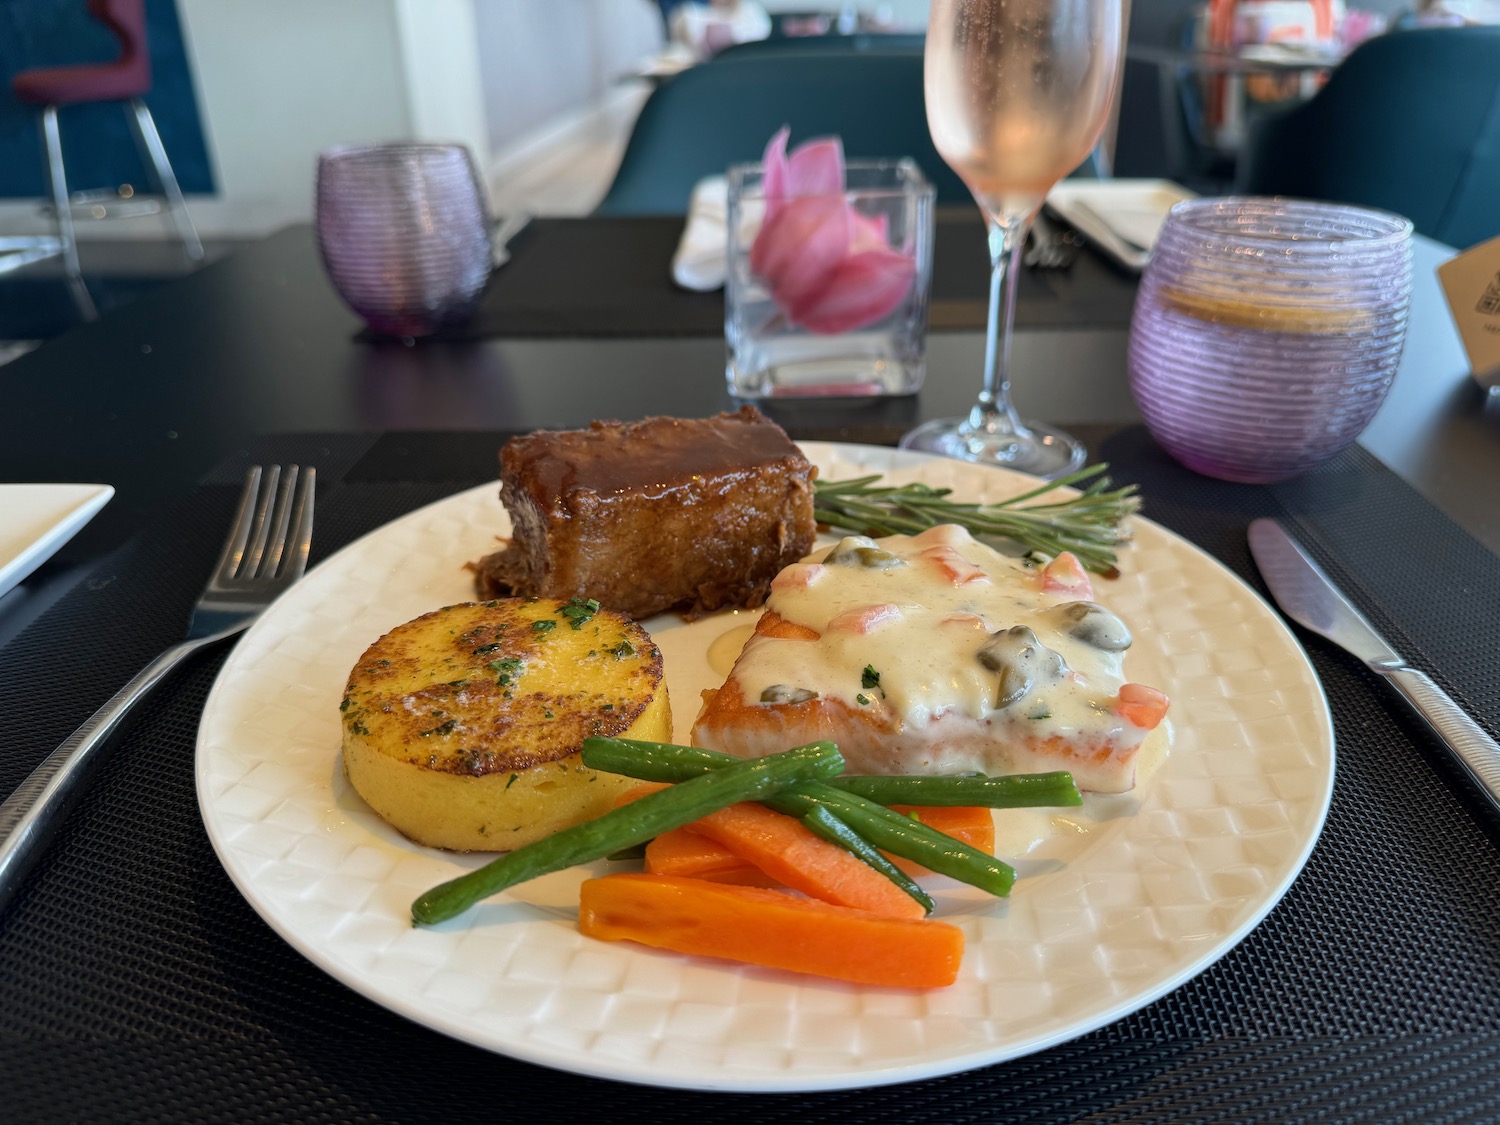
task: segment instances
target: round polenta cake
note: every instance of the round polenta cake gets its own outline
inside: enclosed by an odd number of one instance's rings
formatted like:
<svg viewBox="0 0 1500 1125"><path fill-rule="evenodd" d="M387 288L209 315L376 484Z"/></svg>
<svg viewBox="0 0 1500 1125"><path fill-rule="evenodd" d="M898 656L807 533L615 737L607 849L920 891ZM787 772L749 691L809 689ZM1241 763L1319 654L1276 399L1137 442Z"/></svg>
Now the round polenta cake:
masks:
<svg viewBox="0 0 1500 1125"><path fill-rule="evenodd" d="M507 851L608 811L634 780L586 768L578 755L584 738L609 735L669 742L673 725L659 650L641 626L588 600L504 599L448 606L397 627L371 645L353 669L341 703L344 771L353 788L385 821L419 844L455 850Z"/></svg>

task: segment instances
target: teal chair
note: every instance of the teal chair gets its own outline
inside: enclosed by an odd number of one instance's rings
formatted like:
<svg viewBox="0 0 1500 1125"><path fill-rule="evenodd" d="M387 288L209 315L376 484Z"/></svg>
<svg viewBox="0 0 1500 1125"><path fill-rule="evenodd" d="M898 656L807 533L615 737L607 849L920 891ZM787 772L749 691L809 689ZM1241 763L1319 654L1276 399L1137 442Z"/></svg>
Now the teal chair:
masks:
<svg viewBox="0 0 1500 1125"><path fill-rule="evenodd" d="M1500 234L1500 25L1396 31L1363 43L1340 65L1316 96L1290 111L1263 118L1254 124L1242 155L1235 189L1242 192L1339 201L1392 211L1409 217L1418 233L1462 249Z"/></svg>
<svg viewBox="0 0 1500 1125"><path fill-rule="evenodd" d="M928 132L923 95L921 54L912 52L774 52L768 49L720 58L682 73L659 86L646 101L632 131L615 178L596 213L603 215L640 214L686 214L693 185L706 175L721 174L732 164L759 161L768 140L784 125L792 128L791 145L819 135L839 134L848 159L911 157L936 189L939 203L972 202L969 192L936 152Z"/></svg>
<svg viewBox="0 0 1500 1125"><path fill-rule="evenodd" d="M972 195L934 149L926 121L920 51L766 52L719 59L688 70L659 86L646 102L630 136L619 169L596 215L686 214L693 185L704 176L723 173L732 164L759 161L767 142L781 126L790 126L792 146L814 136L840 135L848 159L911 157L935 188L938 204L972 204Z"/></svg>
<svg viewBox="0 0 1500 1125"><path fill-rule="evenodd" d="M921 55L925 45L925 33L857 33L848 35L831 34L814 36L782 36L733 44L725 47L715 55L713 61L766 53L904 52L909 51Z"/></svg>

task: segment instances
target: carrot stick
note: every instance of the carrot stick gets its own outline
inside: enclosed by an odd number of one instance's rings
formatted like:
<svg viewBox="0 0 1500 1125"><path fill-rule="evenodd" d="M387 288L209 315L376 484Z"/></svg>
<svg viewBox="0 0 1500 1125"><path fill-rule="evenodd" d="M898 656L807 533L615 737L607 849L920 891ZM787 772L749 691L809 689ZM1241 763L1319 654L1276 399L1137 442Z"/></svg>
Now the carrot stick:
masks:
<svg viewBox="0 0 1500 1125"><path fill-rule="evenodd" d="M963 949L963 931L946 923L891 918L760 888L723 885L701 880L645 874L621 874L586 880L580 889L579 929L583 934L604 940L630 940L683 953L722 958L871 985L916 988L942 987L955 982Z"/></svg>
<svg viewBox="0 0 1500 1125"><path fill-rule="evenodd" d="M928 827L952 837L988 854L994 854L994 823L992 811L986 807L921 806L891 805L891 809L904 815L913 815ZM933 874L930 870L914 861L895 856L890 856L895 865L910 876L919 878Z"/></svg>
<svg viewBox="0 0 1500 1125"><path fill-rule="evenodd" d="M687 826L657 836L645 849L645 869L648 873L690 877L719 882L756 886L773 887L781 884L730 849Z"/></svg>
<svg viewBox="0 0 1500 1125"><path fill-rule="evenodd" d="M646 847L646 871L657 874L685 876L746 885L781 886L769 876L757 881L756 876L765 874L729 848L706 837L690 826L662 834ZM994 852L994 824L991 809L975 807L924 806L891 806L892 810L907 815L915 814L927 826L990 854ZM930 875L931 871L918 863L898 856L887 856L903 871L916 879Z"/></svg>
<svg viewBox="0 0 1500 1125"><path fill-rule="evenodd" d="M824 902L866 910L890 917L919 919L926 916L925 908L893 882L843 848L817 836L795 818L779 813L751 801L720 809L692 823L692 830L726 847L780 883Z"/></svg>

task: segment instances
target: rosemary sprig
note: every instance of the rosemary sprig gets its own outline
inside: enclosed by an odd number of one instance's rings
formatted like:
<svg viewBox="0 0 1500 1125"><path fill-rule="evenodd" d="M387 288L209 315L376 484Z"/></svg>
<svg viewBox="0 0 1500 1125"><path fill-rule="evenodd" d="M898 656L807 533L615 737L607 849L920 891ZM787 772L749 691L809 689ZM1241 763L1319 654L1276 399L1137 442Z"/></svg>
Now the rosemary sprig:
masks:
<svg viewBox="0 0 1500 1125"><path fill-rule="evenodd" d="M879 474L844 480L815 482L815 520L828 526L875 537L894 534L915 534L940 523L961 525L977 538L1006 540L1051 559L1064 550L1073 552L1088 570L1103 574L1116 574L1116 548L1130 541L1126 518L1140 509L1141 501L1133 484L1112 489L1106 463L1089 466L1011 499L992 504L963 503L947 499L952 490L916 483L899 486L881 486ZM1044 502L1028 503L1066 485L1078 489L1080 494Z"/></svg>

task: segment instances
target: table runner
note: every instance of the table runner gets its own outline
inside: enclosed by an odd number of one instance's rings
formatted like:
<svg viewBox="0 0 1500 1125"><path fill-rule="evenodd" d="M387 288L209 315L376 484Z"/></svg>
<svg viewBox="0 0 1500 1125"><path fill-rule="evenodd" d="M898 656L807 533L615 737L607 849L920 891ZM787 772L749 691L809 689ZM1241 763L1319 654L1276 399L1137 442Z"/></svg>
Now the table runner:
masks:
<svg viewBox="0 0 1500 1125"><path fill-rule="evenodd" d="M224 653L198 658L144 705L32 878L0 921L0 1088L9 1120L494 1120L512 1110L654 1124L707 1114L729 1121L1037 1121L1485 1121L1500 1115L1500 828L1460 774L1374 678L1329 645L1304 637L1333 709L1339 746L1338 776L1327 827L1303 874L1258 930L1197 979L1116 1024L1036 1055L961 1075L866 1091L795 1095L720 1095L633 1087L549 1071L451 1041L387 1012L324 975L283 943L244 902L216 862L197 815L192 774L196 722ZM321 486L314 560L410 509L493 477L500 434L385 435L264 438L212 476L147 535L99 561L71 593L0 651L0 706L7 717L0 790L9 792L29 768L156 651L172 640L214 559L248 460L292 459L318 464ZM1177 467L1138 429L1081 431L1119 479L1141 483L1151 517L1201 545L1258 587L1244 542L1244 524L1260 514L1287 518L1375 620L1495 730L1500 704L1491 670L1500 602L1500 562L1357 447L1300 482L1267 488L1214 483Z"/></svg>
<svg viewBox="0 0 1500 1125"><path fill-rule="evenodd" d="M724 315L723 292L699 293L677 287L671 280L671 260L684 225L681 216L536 220L512 242L510 262L492 276L471 321L441 334L445 338L625 336L722 336ZM1017 323L1024 327L1123 327L1129 324L1136 280L1087 250L1067 270L1023 270L1019 282ZM932 330L982 330L986 325L989 270L984 231L976 210L941 211L935 226L933 279L928 322Z"/></svg>

